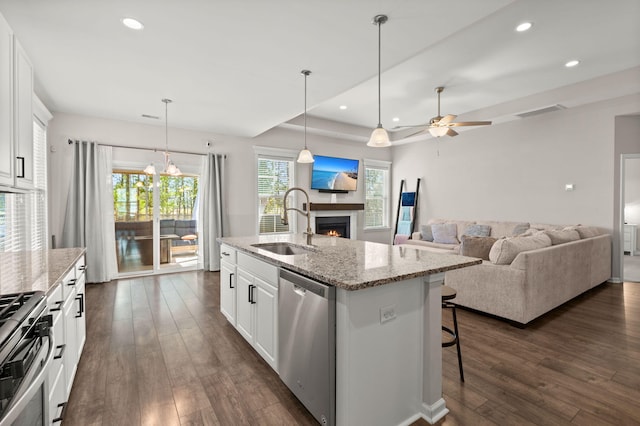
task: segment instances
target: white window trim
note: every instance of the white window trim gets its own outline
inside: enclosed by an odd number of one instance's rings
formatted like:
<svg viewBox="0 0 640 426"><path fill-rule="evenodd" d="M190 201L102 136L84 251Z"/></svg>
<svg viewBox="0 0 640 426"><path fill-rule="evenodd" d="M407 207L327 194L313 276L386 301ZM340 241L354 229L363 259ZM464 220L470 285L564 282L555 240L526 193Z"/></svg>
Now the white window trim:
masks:
<svg viewBox="0 0 640 426"><path fill-rule="evenodd" d="M373 226L367 227L365 222L363 225L363 232L390 230L391 228L391 170L392 162L383 160L365 159L363 161L364 172L366 181L366 169L375 169L387 171L387 186L386 190L387 194L387 226ZM366 188L364 188L364 192L365 204L366 202Z"/></svg>
<svg viewBox="0 0 640 426"><path fill-rule="evenodd" d="M260 235L259 222L258 178L257 174L259 158L263 157L271 159L278 159L288 161L292 161L294 166L292 172L291 187L296 186L296 159L298 155L298 151L294 150L263 146L254 146L254 165L253 169L254 173L253 178L253 186L254 190L253 203L254 219L255 235ZM297 233L297 226L298 222L297 218L297 214L289 215L289 233ZM294 202L294 205L297 204L297 197L294 191L291 196Z"/></svg>

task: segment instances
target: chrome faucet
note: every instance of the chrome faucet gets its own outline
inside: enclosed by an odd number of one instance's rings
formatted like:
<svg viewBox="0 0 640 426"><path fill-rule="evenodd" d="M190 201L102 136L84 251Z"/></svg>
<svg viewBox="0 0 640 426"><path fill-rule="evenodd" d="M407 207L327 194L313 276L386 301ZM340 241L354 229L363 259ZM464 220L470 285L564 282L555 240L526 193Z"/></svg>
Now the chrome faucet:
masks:
<svg viewBox="0 0 640 426"><path fill-rule="evenodd" d="M284 197L284 205L283 214L281 218L282 225L288 225L288 217L287 210L293 210L298 212L301 214L306 215L307 221L307 228L305 233L307 245L312 245L312 237L313 233L310 227L310 205L309 196L307 192L303 189L298 187L292 187L285 192ZM290 192L295 190L301 191L305 195L306 199L306 211L301 210L295 207L287 208L287 198Z"/></svg>

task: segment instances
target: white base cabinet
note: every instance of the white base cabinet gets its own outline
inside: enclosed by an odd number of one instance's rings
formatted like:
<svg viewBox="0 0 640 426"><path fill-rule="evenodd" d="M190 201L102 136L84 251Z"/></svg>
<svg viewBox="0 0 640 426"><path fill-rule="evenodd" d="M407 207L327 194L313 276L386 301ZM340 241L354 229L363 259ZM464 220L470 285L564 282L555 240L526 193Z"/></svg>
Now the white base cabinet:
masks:
<svg viewBox="0 0 640 426"><path fill-rule="evenodd" d="M49 424L57 425L62 421L64 408L71 390L86 338L85 307L84 301L85 287L85 261L83 255L57 286L48 294L47 305L53 320L53 333L56 347L55 348L54 360L48 376L48 406Z"/></svg>
<svg viewBox="0 0 640 426"><path fill-rule="evenodd" d="M624 224L623 229L624 253L628 252L630 256L634 256L636 251L637 243L637 224Z"/></svg>
<svg viewBox="0 0 640 426"><path fill-rule="evenodd" d="M236 283L237 279L236 272L236 250L227 245L221 244L221 260L220 283L220 309L222 313L232 325L236 326Z"/></svg>
<svg viewBox="0 0 640 426"><path fill-rule="evenodd" d="M277 356L278 304L278 267L260 260L245 253L238 252L223 244L220 249L222 254L220 287L221 301L221 311L229 321L275 371L277 371L278 360Z"/></svg>

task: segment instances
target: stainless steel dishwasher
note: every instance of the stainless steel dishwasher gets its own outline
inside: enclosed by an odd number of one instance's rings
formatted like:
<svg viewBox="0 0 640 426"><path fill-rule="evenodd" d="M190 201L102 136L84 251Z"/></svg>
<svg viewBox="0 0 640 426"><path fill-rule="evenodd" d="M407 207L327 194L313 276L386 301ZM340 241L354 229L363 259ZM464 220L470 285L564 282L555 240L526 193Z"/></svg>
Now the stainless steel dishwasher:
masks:
<svg viewBox="0 0 640 426"><path fill-rule="evenodd" d="M279 373L282 380L317 420L324 425L335 425L335 287L323 284L282 268L280 272L279 296Z"/></svg>

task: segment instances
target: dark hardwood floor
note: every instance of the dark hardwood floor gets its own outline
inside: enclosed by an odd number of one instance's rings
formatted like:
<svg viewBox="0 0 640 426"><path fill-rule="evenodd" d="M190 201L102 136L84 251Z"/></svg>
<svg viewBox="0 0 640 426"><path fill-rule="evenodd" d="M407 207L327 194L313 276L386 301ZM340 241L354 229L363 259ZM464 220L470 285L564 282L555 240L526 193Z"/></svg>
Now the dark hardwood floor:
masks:
<svg viewBox="0 0 640 426"><path fill-rule="evenodd" d="M297 425L316 424L314 420L269 368L219 312L219 273L188 272L169 275L122 280L102 285L87 285L87 340L64 419L64 425ZM458 310L458 315L466 383L459 382L455 347L443 348L444 397L451 411L439 425L564 425L640 425L640 283L604 284L552 312L523 329L473 312ZM450 323L450 312L443 314L443 323ZM427 425L423 420L414 425Z"/></svg>

